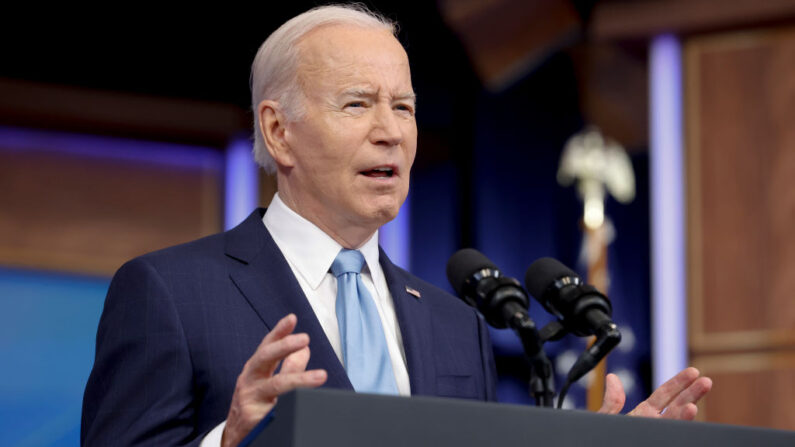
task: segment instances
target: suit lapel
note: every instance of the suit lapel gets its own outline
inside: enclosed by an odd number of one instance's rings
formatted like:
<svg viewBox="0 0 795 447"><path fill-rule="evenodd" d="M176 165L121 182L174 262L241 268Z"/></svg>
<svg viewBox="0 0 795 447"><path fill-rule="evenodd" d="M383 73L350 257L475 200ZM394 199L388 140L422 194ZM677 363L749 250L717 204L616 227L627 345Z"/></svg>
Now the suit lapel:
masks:
<svg viewBox="0 0 795 447"><path fill-rule="evenodd" d="M280 319L290 313L297 315L297 326L295 332L303 332L309 334L311 354L307 369L323 368L328 372L328 380L324 386L347 389L353 389L345 371L335 354L317 318L287 262L262 222L263 209L258 209L237 227L229 231L226 236L226 254L234 260L230 269L231 279L270 331Z"/></svg>
<svg viewBox="0 0 795 447"><path fill-rule="evenodd" d="M430 307L422 296L424 287L419 284L416 278L392 264L384 252L380 249L380 261L388 287L392 296L399 325L406 357L412 395L435 395L436 390L435 373L435 362L430 341L432 330ZM414 292L419 292L419 298Z"/></svg>

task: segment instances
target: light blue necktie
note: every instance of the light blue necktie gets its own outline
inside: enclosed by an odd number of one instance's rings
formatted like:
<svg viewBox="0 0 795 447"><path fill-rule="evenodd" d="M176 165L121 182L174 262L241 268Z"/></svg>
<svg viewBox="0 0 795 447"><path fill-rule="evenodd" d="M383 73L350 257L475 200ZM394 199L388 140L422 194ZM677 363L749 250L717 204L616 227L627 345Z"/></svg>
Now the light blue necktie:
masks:
<svg viewBox="0 0 795 447"><path fill-rule="evenodd" d="M349 378L356 392L388 394L398 394L395 378L387 348L384 332L375 302L363 284L360 273L364 263L363 255L357 250L342 249L332 264L331 271L337 278L336 314L340 333L343 362Z"/></svg>

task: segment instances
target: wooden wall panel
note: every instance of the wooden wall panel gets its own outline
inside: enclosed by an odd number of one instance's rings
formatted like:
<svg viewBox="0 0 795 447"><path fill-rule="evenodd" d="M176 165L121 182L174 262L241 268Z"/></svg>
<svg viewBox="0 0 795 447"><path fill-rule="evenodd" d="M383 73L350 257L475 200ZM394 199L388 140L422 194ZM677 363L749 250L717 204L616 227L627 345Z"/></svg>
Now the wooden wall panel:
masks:
<svg viewBox="0 0 795 447"><path fill-rule="evenodd" d="M131 137L142 139L217 146L224 147L234 135L250 131L251 113L234 106L218 103L143 95L138 93L129 93L46 84L21 80L0 78L0 122L7 125L96 134Z"/></svg>
<svg viewBox="0 0 795 447"><path fill-rule="evenodd" d="M123 262L137 255L213 233L221 230L221 212L222 156L205 149L194 154L197 159L185 166L113 158L113 147L108 147L108 157L84 156L52 150L11 150L0 148L0 265L105 275L112 274Z"/></svg>
<svg viewBox="0 0 795 447"><path fill-rule="evenodd" d="M795 120L795 29L791 27L694 37L686 41L685 53L688 190L688 277L690 348L692 363L714 379L714 388L702 404L702 419L718 422L795 430L795 300L791 294L795 287Z"/></svg>
<svg viewBox="0 0 795 447"><path fill-rule="evenodd" d="M733 354L731 355L703 356L695 360L694 365L714 380L716 385L700 405L699 414L701 418L714 422L741 425L750 425L792 430L795 425L795 412L792 407L795 400L795 354Z"/></svg>
<svg viewBox="0 0 795 447"><path fill-rule="evenodd" d="M590 22L590 35L598 40L618 40L647 39L663 33L689 34L722 31L733 29L743 29L778 23L792 22L795 17L795 1L791 0L648 0L638 1L616 0L601 0L595 5Z"/></svg>
<svg viewBox="0 0 795 447"><path fill-rule="evenodd" d="M791 233L795 225L795 135L792 124L795 113L795 90L793 78L795 71L795 29L772 32L738 33L726 36L692 39L687 45L688 144L691 264L692 339L695 350L750 348L773 346L795 347L795 302L790 294L795 288L795 241Z"/></svg>

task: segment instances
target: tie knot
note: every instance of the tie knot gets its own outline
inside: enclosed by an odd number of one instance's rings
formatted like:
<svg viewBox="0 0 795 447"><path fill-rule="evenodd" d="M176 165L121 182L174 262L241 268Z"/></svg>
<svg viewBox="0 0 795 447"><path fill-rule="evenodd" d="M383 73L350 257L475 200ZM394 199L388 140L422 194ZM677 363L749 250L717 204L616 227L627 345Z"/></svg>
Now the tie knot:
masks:
<svg viewBox="0 0 795 447"><path fill-rule="evenodd" d="M336 277L346 273L360 273L364 263L364 256L357 250L342 249L333 262L331 268L332 273Z"/></svg>

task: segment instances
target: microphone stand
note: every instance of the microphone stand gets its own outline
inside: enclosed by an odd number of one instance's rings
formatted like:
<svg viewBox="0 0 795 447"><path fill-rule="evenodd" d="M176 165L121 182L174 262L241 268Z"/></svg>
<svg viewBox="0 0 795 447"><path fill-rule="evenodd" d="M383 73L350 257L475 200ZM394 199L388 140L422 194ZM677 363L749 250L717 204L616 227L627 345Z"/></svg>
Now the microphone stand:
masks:
<svg viewBox="0 0 795 447"><path fill-rule="evenodd" d="M587 318L594 318L598 325L598 329L595 332L596 339L593 344L580 355L568 373L566 380L559 396L557 408L561 408L563 400L568 391L570 385L578 380L595 367L621 340L621 335L616 325L608 319L601 318L588 315ZM551 322L541 329L538 334L542 344L551 340L558 340L570 332L559 319Z"/></svg>
<svg viewBox="0 0 795 447"><path fill-rule="evenodd" d="M553 408L555 392L553 368L551 362L543 349L543 343L535 324L524 309L510 309L515 306L508 305L503 308L505 319L518 335L522 343L525 354L530 362L530 386L531 392L538 406Z"/></svg>

